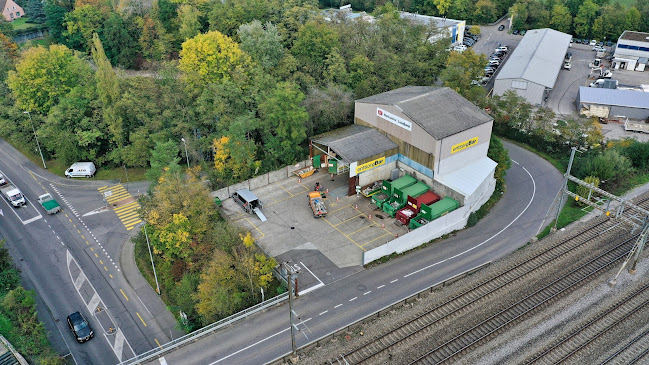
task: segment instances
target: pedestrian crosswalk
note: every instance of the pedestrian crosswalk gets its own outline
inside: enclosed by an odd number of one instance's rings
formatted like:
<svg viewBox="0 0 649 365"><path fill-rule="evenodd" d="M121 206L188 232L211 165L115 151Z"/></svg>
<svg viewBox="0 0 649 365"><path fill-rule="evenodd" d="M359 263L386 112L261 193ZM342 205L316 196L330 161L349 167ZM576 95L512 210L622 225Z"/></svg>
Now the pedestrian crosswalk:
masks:
<svg viewBox="0 0 649 365"><path fill-rule="evenodd" d="M140 205L130 193L120 184L112 186L105 186L98 189L109 206L113 207L115 212L127 230L131 230L138 224L142 222L138 212Z"/></svg>

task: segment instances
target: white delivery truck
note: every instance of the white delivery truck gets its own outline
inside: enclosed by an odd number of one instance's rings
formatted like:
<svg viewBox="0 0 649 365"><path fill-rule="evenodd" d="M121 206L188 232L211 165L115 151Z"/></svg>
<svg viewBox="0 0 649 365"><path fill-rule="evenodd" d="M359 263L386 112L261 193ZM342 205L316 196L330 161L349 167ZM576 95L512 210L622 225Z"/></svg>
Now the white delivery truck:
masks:
<svg viewBox="0 0 649 365"><path fill-rule="evenodd" d="M10 183L0 186L0 191L5 199L14 207L19 207L27 204L26 200L24 196L19 189Z"/></svg>
<svg viewBox="0 0 649 365"><path fill-rule="evenodd" d="M93 162L76 162L69 167L65 172L65 176L69 178L74 177L85 177L89 178L93 176L96 172L96 168Z"/></svg>

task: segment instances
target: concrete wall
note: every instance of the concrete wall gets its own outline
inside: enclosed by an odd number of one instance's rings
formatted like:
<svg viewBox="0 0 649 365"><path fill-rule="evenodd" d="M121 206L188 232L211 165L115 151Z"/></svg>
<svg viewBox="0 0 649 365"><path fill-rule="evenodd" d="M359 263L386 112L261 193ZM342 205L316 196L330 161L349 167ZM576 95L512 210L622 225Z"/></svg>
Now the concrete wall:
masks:
<svg viewBox="0 0 649 365"><path fill-rule="evenodd" d="M379 180L385 180L390 179L390 172L398 166L396 160L381 166L377 167L362 173L358 175L359 177L359 185L364 186Z"/></svg>
<svg viewBox="0 0 649 365"><path fill-rule="evenodd" d="M401 253L407 251L453 231L461 229L466 226L469 214L469 208L464 206L429 223L412 231L381 246L365 252L363 252L363 266L384 256L394 253Z"/></svg>
<svg viewBox="0 0 649 365"><path fill-rule="evenodd" d="M254 190L270 184L287 178L293 176L293 172L300 169L311 165L311 160L304 160L295 165L290 165L268 173L257 176L245 181L234 184L230 186L219 189L210 193L210 197L218 197L222 200L229 199L236 190L243 189Z"/></svg>
<svg viewBox="0 0 649 365"><path fill-rule="evenodd" d="M435 180L434 180L430 186L436 194L442 197L450 197L454 199L459 202L461 206L465 206L465 196L459 192Z"/></svg>

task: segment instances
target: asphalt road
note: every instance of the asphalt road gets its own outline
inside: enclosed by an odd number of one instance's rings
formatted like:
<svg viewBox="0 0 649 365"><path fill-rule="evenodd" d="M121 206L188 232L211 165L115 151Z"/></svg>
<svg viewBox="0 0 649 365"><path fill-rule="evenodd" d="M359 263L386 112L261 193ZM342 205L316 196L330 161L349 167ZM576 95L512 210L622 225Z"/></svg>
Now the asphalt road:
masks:
<svg viewBox="0 0 649 365"><path fill-rule="evenodd" d="M37 167L5 142L0 139L0 171L25 194L29 201L26 207L13 208L4 199L0 199L0 234L22 274L24 287L37 291L39 319L44 323L53 346L61 354L70 353L77 364L114 364L170 340L157 326L143 302L139 300L122 275L118 260L121 244L128 233L115 214L101 209L104 204L97 188L108 182L91 179L71 180L58 177ZM95 331L95 338L83 344L77 343L67 326L66 316L75 311L81 311ZM63 207L63 212L48 216L36 201L37 196L49 191ZM97 213L83 217L88 211Z"/></svg>
<svg viewBox="0 0 649 365"><path fill-rule="evenodd" d="M475 226L457 233L451 237L428 247L333 282L300 297L295 304L295 311L299 318L299 332L296 340L299 347L428 287L474 267L503 257L529 242L539 229L562 183L562 175L548 163L537 156L519 147L507 143L513 163L507 175L507 191L489 215ZM259 364L271 361L290 352L291 348L288 305L285 303L179 349L164 356L166 364ZM155 360L150 364L161 364L163 360Z"/></svg>

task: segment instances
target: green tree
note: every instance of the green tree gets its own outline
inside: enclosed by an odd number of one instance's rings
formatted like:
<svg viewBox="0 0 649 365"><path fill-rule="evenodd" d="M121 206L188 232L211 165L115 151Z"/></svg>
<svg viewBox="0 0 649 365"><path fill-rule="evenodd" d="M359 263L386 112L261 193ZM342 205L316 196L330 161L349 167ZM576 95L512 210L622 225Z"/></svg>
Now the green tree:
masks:
<svg viewBox="0 0 649 365"><path fill-rule="evenodd" d="M103 15L94 5L83 5L66 14L64 20L66 28L62 35L66 38L66 42L70 47L78 50L89 51L91 47L93 34L100 31L103 21Z"/></svg>
<svg viewBox="0 0 649 365"><path fill-rule="evenodd" d="M292 54L304 65L307 72L316 79L322 77L324 72L325 60L335 47L339 47L340 44L337 35L328 23L320 20L312 20L303 25L300 29L296 40L291 50Z"/></svg>
<svg viewBox="0 0 649 365"><path fill-rule="evenodd" d="M63 34L66 28L65 25L65 16L72 8L72 4L66 0L45 0L44 11L46 19L45 23L48 27L49 33L55 42L59 43L63 43L65 38L64 38Z"/></svg>
<svg viewBox="0 0 649 365"><path fill-rule="evenodd" d="M641 15L637 8L635 6L631 6L626 12L624 29L629 29L627 30L636 29L641 29L642 19Z"/></svg>
<svg viewBox="0 0 649 365"><path fill-rule="evenodd" d="M309 119L306 125L306 132L308 136L312 136L321 133L332 130L336 127L351 124L353 123L354 103L354 99L352 93L344 89L341 85L335 84L329 84L325 89L315 88L310 88L303 104L309 115Z"/></svg>
<svg viewBox="0 0 649 365"><path fill-rule="evenodd" d="M490 0L478 0L475 6L475 10L473 14L473 18L478 22L484 23L488 23L493 21L497 19L496 11L496 7L494 3Z"/></svg>
<svg viewBox="0 0 649 365"><path fill-rule="evenodd" d="M29 17L32 22L36 23L41 24L45 22L46 18L45 19L44 5L42 0L28 0L26 8L24 9L26 13Z"/></svg>
<svg viewBox="0 0 649 365"><path fill-rule="evenodd" d="M471 48L461 53L455 52L451 52L448 58L446 68L441 72L440 77L445 86L449 87L462 95L472 101L476 101L479 96L479 92L475 89L484 90L481 86L473 84L475 80L480 80L483 73L483 65L487 63L486 55L474 53Z"/></svg>
<svg viewBox="0 0 649 365"><path fill-rule="evenodd" d="M23 52L16 66L16 71L9 71L8 84L15 96L19 107L25 110L36 112L47 113L52 106L58 103L59 98L67 94L74 86L84 82L90 77L91 70L87 63L75 56L71 50L62 45L52 45L48 48L40 47L32 47Z"/></svg>
<svg viewBox="0 0 649 365"><path fill-rule="evenodd" d="M437 10L440 15L446 15L448 10L451 6L452 2L451 0L433 0L433 2Z"/></svg>
<svg viewBox="0 0 649 365"><path fill-rule="evenodd" d="M184 42L180 54L180 68L187 75L188 81L191 85L201 86L206 84L230 79L234 71L240 71L247 72L250 65L250 59L248 55L239 48L238 44L228 37L217 31L212 31L204 34L200 34L195 37Z"/></svg>
<svg viewBox="0 0 649 365"><path fill-rule="evenodd" d="M567 6L560 3L558 3L553 6L552 11L552 15L550 19L550 24L552 28L562 32L570 34L572 29L572 16Z"/></svg>
<svg viewBox="0 0 649 365"><path fill-rule="evenodd" d="M297 85L286 82L282 82L271 92L268 98L261 103L259 107L263 120L265 129L264 136L265 143L268 156L283 164L288 164L293 163L302 157L302 149L299 147L306 137L305 125L308 120L308 114L301 104L304 98Z"/></svg>
<svg viewBox="0 0 649 365"><path fill-rule="evenodd" d="M504 187L505 183L505 176L507 171L511 166L511 160L509 156L508 151L499 139L492 135L490 141L488 152L488 157L494 161L498 163L494 173L494 178L496 179L496 183L502 188Z"/></svg>
<svg viewBox="0 0 649 365"><path fill-rule="evenodd" d="M107 124L110 132L110 139L115 142L117 146L123 146L127 136L124 126L123 119L117 106L121 93L119 81L109 61L104 52L104 49L96 32L93 36L92 55L97 67L95 75L97 83L97 90L99 98L102 103L102 107L103 117Z"/></svg>
<svg viewBox="0 0 649 365"><path fill-rule="evenodd" d="M588 198L590 193L591 197L592 198L598 194L597 192L593 191L587 187L582 185L577 185L577 187L576 194L583 198ZM596 187L599 188L600 182L600 181L597 177L593 176L588 176L583 179L583 181Z"/></svg>
<svg viewBox="0 0 649 365"><path fill-rule="evenodd" d="M201 24L199 19L201 15L200 11L193 6L184 4L178 8L178 19L180 26L178 32L180 39L184 41L191 38L195 37L199 33L201 28Z"/></svg>
<svg viewBox="0 0 649 365"><path fill-rule="evenodd" d="M265 69L269 69L277 65L284 56L285 50L282 44L282 39L276 26L269 22L264 27L259 20L254 20L253 22L241 25L238 30L237 33L241 42L241 49L245 51L252 59L258 63Z"/></svg>
<svg viewBox="0 0 649 365"><path fill-rule="evenodd" d="M595 176L604 184L609 185L615 182L616 179L629 175L635 171L630 160L615 149L608 149L602 153L592 153L587 156L584 161L577 165L577 177Z"/></svg>
<svg viewBox="0 0 649 365"><path fill-rule="evenodd" d="M153 185L157 184L165 169L171 166L177 166L181 159L177 156L179 152L177 143L170 140L166 142L157 142L155 148L151 151L150 164L151 168L145 174L147 179L153 183ZM179 170L179 166L178 168L170 168L173 170Z"/></svg>
<svg viewBox="0 0 649 365"><path fill-rule="evenodd" d="M130 24L126 23L122 17L116 13L111 13L107 20L103 23L103 30L100 38L105 46L105 51L106 55L112 64L126 68L131 68L135 66L134 62L139 49L139 45L136 38L133 34L133 30Z"/></svg>
<svg viewBox="0 0 649 365"><path fill-rule="evenodd" d="M576 35L580 37L589 37L591 34L592 26L597 16L600 7L591 0L585 0L579 8L577 15L574 19L574 26Z"/></svg>
<svg viewBox="0 0 649 365"><path fill-rule="evenodd" d="M348 74L344 58L342 57L337 48L334 48L330 54L326 57L325 64L326 69L325 72L325 80L330 83L339 84L344 84L348 79Z"/></svg>

